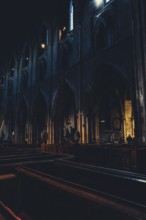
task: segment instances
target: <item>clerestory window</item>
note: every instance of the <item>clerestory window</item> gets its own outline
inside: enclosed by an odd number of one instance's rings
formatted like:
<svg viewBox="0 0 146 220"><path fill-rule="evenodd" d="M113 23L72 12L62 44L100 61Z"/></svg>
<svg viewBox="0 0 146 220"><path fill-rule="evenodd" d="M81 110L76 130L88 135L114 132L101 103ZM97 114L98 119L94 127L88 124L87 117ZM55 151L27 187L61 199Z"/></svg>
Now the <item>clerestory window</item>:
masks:
<svg viewBox="0 0 146 220"><path fill-rule="evenodd" d="M65 38L66 38L69 33L69 32L73 31L74 27L74 8L73 1L71 0L69 4L68 4L64 10L64 13L63 11L61 22L59 26L59 30L58 34L59 42Z"/></svg>
<svg viewBox="0 0 146 220"><path fill-rule="evenodd" d="M69 31L72 31L74 28L74 9L72 0L70 1L69 10Z"/></svg>

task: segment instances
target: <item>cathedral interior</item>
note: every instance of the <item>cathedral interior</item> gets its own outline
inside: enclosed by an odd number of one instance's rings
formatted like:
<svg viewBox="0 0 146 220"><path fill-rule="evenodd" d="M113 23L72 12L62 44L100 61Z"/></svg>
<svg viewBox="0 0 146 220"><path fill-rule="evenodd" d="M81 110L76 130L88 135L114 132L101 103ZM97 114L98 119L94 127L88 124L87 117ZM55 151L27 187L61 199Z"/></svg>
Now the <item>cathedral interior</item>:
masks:
<svg viewBox="0 0 146 220"><path fill-rule="evenodd" d="M1 29L0 38L0 220L109 220L146 220L146 107L145 103L146 77L146 2L142 0L47 0L38 1L36 2L10 2L9 7L5 1L0 10L0 25Z"/></svg>

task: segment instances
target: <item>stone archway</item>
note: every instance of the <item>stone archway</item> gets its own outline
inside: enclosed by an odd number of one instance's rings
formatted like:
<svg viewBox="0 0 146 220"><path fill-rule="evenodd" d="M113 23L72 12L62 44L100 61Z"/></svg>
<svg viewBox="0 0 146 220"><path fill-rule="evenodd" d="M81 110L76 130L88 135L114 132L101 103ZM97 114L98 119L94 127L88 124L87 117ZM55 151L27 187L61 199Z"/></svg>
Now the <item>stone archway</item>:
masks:
<svg viewBox="0 0 146 220"><path fill-rule="evenodd" d="M64 129L69 129L69 127L76 128L77 124L76 117L76 108L74 96L72 91L70 87L65 83L64 84L58 92L55 100L53 109L54 129L54 142L57 143L63 143L64 137Z"/></svg>
<svg viewBox="0 0 146 220"><path fill-rule="evenodd" d="M99 108L99 131L100 141L103 142L117 142L124 137L123 128L123 113L124 109L122 97L120 96L119 92L116 88L112 87L114 88L107 88L101 96Z"/></svg>
<svg viewBox="0 0 146 220"><path fill-rule="evenodd" d="M47 124L47 106L45 98L41 92L36 99L34 103L33 109L32 108L32 112L33 110L31 120L32 122L32 143L38 143L36 144L40 143L41 137L41 133L43 129Z"/></svg>
<svg viewBox="0 0 146 220"><path fill-rule="evenodd" d="M128 79L113 67L106 65L98 69L99 73L96 79L90 92L88 106L88 110L89 142L94 143L103 143L101 142L108 143L113 142L118 143L126 140L125 127L126 126L125 121L126 111L125 105L126 101L126 93L127 89L130 85ZM127 124L132 128L131 132L134 133L133 121L131 125ZM132 102L132 97L127 98Z"/></svg>

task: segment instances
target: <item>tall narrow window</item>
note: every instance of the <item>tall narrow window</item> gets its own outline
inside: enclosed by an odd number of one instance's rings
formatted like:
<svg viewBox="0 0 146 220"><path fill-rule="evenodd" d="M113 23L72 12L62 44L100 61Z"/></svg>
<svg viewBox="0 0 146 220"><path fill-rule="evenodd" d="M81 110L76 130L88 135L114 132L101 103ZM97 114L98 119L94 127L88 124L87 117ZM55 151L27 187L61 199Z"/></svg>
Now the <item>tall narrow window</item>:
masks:
<svg viewBox="0 0 146 220"><path fill-rule="evenodd" d="M69 12L69 31L72 31L74 27L74 9L72 0L70 1Z"/></svg>

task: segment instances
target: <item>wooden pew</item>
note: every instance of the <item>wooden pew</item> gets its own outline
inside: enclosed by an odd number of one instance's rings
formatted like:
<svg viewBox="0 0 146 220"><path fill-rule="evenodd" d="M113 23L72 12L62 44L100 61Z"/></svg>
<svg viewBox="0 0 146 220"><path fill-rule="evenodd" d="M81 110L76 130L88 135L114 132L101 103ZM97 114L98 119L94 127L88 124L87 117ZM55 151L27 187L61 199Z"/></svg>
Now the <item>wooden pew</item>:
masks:
<svg viewBox="0 0 146 220"><path fill-rule="evenodd" d="M71 177L72 179L72 174L70 173L77 173L77 176L75 176L77 183L84 184L87 186L104 191L105 192L110 193L114 195L119 196L134 202L137 202L143 205L146 205L146 175L144 175L132 172L102 167L85 164L79 163L75 163L68 160L60 160L53 163L60 167L61 167L61 163L63 165L62 172L64 172L66 177ZM65 174L65 170L67 171Z"/></svg>
<svg viewBox="0 0 146 220"><path fill-rule="evenodd" d="M25 166L29 164L39 164L48 162L47 163L47 164L53 160L61 156L57 155L51 154L48 154L47 160L45 157L44 159L42 158L38 160L30 160L23 162L12 163L4 164L0 165L0 174L1 172L0 179L0 200L1 200L12 207L12 209L16 209L15 204L16 206L17 202L16 200L19 187L15 170L16 167L20 167L25 164Z"/></svg>
<svg viewBox="0 0 146 220"><path fill-rule="evenodd" d="M19 206L20 210L25 212L33 216L35 220L46 220L50 219L57 220L61 219L68 220L82 220L80 219L88 220L90 219L95 220L99 219L106 220L112 219L113 220L131 220L146 219L146 206L126 200L117 196L111 195L95 189L69 181L49 175L33 170L26 168L17 168L17 174L19 178L19 183L21 188L18 200L19 200Z"/></svg>
<svg viewBox="0 0 146 220"><path fill-rule="evenodd" d="M0 175L0 201L2 201L13 209L15 209L17 204L17 200L18 186L18 182L16 176L16 174L14 173L7 173L9 174Z"/></svg>
<svg viewBox="0 0 146 220"><path fill-rule="evenodd" d="M14 152L13 154L9 154L9 151L7 154L6 154L1 155L0 153L0 160L3 159L8 158L12 158L16 157L14 158L18 157L19 158L21 156L26 157L32 155L41 155L41 153L39 152L32 153L28 152L22 152L20 153L21 152L17 153ZM43 153L42 154L43 156Z"/></svg>
<svg viewBox="0 0 146 220"><path fill-rule="evenodd" d="M25 212L19 213L17 213L4 203L1 201L0 202L0 220L34 220L33 218L26 213Z"/></svg>
<svg viewBox="0 0 146 220"><path fill-rule="evenodd" d="M139 174L131 172L101 167L85 164L73 162L66 160L58 159L60 160L55 160L54 162L47 164L34 165L30 166L29 167L33 169L49 175L56 176L56 177L65 179L65 180L73 182L77 184L83 185L87 187L93 188L93 189L102 191L106 193L121 197L121 198L129 200L135 203L139 203L143 205L146 205L146 176L144 175Z"/></svg>
<svg viewBox="0 0 146 220"><path fill-rule="evenodd" d="M136 146L132 146L124 144L123 145L119 144L78 144L76 151L77 151L76 157L76 161L80 162L85 163L101 166L119 169L133 171L137 171L137 160L136 153L137 149Z"/></svg>
<svg viewBox="0 0 146 220"><path fill-rule="evenodd" d="M8 157L0 160L0 164L4 164L20 162L36 160L46 159L51 158L49 157L54 155L45 154L41 154L35 155L36 154L32 155L34 154L30 155L24 156L19 155L19 157L15 156L17 157Z"/></svg>
<svg viewBox="0 0 146 220"><path fill-rule="evenodd" d="M58 158L69 158L69 157L57 154L49 153L51 154L44 153L40 153L40 155L29 156L23 157L20 156L15 158L16 157L10 158L12 157L2 160L0 160L0 174L11 173L9 172L14 172L15 168L18 167L26 165L34 164L49 163L51 163L49 162Z"/></svg>

